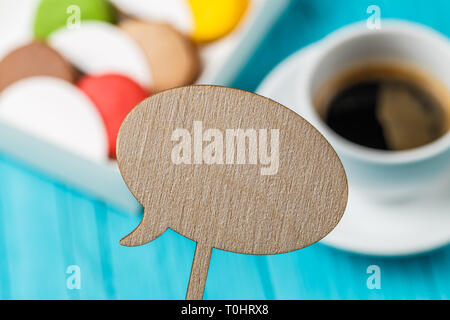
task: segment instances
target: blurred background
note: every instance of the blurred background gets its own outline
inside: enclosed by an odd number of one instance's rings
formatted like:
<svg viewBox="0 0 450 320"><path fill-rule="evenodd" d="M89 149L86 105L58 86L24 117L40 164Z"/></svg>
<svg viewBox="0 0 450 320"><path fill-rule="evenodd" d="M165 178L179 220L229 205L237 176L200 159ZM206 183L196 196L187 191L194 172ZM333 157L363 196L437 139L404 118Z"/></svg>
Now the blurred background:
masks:
<svg viewBox="0 0 450 320"><path fill-rule="evenodd" d="M79 166L76 170L105 170L101 175L73 183L75 173L62 175L42 166L15 149L25 148L13 136L0 136L0 207L0 299L184 299L196 243L170 230L151 243L137 248L121 247L118 241L137 226L141 219L140 209L132 210L132 205L122 207L83 185L96 184L109 174L116 175L113 150L107 146L115 139L108 112L103 111L98 93L112 88L103 83L108 89L89 89L89 78L131 69L106 65L101 71L70 53L78 49L64 50L64 34L54 35L61 24L55 16L62 13L62 28L73 11L51 11L56 5L50 1L37 1L27 9L12 13L12 0L0 0L0 60L0 83L11 72L4 62L10 53L34 39L46 42L74 67L76 72L71 85L88 97L97 109L109 133L101 145L105 150L104 159L91 159ZM129 73L127 77L140 86L146 96L167 88L194 83L206 83L226 85L254 92L267 75L288 56L317 41L343 26L368 19L367 7L377 5L381 10L381 18L405 19L429 26L448 37L450 33L449 0L338 0L242 1L227 11L218 5L220 14L212 22L201 18L204 1L188 1L179 7L181 1L168 1L168 7L152 10L151 6L165 6L154 2L142 8L133 1L127 6L126 1L114 0L114 10L97 0L92 19L117 26L139 44L150 67L149 73L141 75L142 65L136 66L137 74ZM450 247L447 243L428 252L398 257L373 256L336 249L321 243L288 254L269 256L254 256L235 254L213 249L204 299L448 299L450 295ZM184 57L177 56L182 49L178 49L172 60L187 59L186 77L164 77L156 66L167 65L168 75L173 61L160 58L168 55L163 50L155 57L144 50L171 46L190 47ZM167 24L176 31L155 31L157 42L147 46L145 35L151 31L135 32L134 28L126 28L122 25L129 20ZM69 165L64 166L65 156L55 149L55 156L45 148L48 157L59 158L59 165L69 172L75 170ZM6 20L11 24L22 21L30 31L13 34L18 25L9 28ZM130 102L118 104L115 114L122 114L131 108ZM193 11L194 22L186 18L183 13L189 5ZM64 1L64 9L73 4L85 8L83 1ZM70 145L65 151L76 153ZM39 69L37 75L49 75ZM81 9L81 24L85 23ZM0 110L2 96L0 87Z"/></svg>

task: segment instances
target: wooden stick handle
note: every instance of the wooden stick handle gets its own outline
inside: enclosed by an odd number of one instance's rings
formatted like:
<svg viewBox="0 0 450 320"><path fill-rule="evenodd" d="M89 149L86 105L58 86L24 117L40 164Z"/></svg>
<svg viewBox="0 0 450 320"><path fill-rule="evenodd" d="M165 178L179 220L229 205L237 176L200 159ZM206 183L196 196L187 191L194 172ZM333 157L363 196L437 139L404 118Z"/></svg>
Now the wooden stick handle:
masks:
<svg viewBox="0 0 450 320"><path fill-rule="evenodd" d="M202 300L205 288L206 280L210 263L210 260L212 251L212 247L202 245L201 243L197 243L193 262L186 296L186 300Z"/></svg>

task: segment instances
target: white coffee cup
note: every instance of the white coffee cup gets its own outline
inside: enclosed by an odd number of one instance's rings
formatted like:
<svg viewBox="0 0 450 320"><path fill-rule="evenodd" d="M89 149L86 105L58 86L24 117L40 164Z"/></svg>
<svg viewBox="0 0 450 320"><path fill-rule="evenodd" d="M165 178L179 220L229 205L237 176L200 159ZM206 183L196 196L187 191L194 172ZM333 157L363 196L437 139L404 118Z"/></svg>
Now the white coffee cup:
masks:
<svg viewBox="0 0 450 320"><path fill-rule="evenodd" d="M342 72L362 63L385 62L396 62L416 67L435 77L450 91L450 43L448 38L431 29L414 23L398 21L384 21L380 30L369 30L365 24L351 25L335 32L323 40L318 45L319 56L308 70L306 87L298 91L297 100L306 105L306 114L302 114L325 136L338 153L345 167L350 183L356 183L368 196L397 201L403 197L414 197L417 192L423 192L444 179L450 179L450 132L434 142L421 147L405 151L386 151L373 149L358 145L340 136L325 124L314 108L313 99L323 84Z"/></svg>

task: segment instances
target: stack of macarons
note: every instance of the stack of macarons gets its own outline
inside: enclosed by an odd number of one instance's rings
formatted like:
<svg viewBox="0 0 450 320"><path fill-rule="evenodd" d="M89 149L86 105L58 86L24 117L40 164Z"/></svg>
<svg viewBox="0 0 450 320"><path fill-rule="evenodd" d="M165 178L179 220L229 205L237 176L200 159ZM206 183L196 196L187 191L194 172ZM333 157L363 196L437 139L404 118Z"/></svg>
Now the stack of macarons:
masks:
<svg viewBox="0 0 450 320"><path fill-rule="evenodd" d="M191 84L196 80L201 68L201 59L198 50L202 45L223 37L236 27L247 9L248 0L112 0L28 0L32 17L30 38L3 55L0 64L0 119L71 151L77 152L95 160L114 159L117 134L121 123L134 106L153 93L175 87Z"/></svg>

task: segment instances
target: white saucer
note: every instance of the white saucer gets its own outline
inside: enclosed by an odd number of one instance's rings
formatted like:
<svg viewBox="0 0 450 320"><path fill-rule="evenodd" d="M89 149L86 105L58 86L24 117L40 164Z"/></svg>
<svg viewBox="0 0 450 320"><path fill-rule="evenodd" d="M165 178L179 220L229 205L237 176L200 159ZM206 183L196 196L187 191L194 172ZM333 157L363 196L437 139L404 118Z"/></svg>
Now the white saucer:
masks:
<svg viewBox="0 0 450 320"><path fill-rule="evenodd" d="M378 202L363 195L357 185L349 183L349 196L348 205L343 218L336 228L322 242L337 248L358 253L381 256L394 256L418 254L442 247L450 243L450 169L439 185L434 185L429 188L430 192L403 202ZM285 60L268 75L258 89L258 93L277 101L301 115L307 114L305 110L306 106L299 104L296 97L299 89L305 86L307 70L313 63L318 55L320 48L320 42L298 52Z"/></svg>

